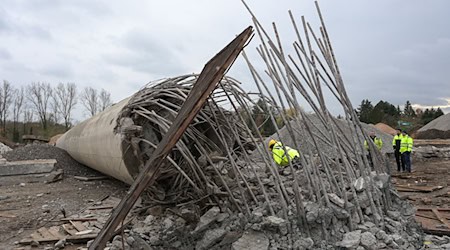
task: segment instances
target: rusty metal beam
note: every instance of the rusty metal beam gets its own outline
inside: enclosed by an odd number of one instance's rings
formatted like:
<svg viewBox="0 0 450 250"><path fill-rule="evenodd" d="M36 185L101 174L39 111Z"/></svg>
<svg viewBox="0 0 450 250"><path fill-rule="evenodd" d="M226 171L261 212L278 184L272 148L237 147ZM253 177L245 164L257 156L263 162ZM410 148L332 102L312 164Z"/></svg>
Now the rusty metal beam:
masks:
<svg viewBox="0 0 450 250"><path fill-rule="evenodd" d="M253 32L252 26L246 29L215 56L205 65L197 81L194 85L181 109L169 130L164 136L160 142L149 160L134 182L129 191L114 210L105 225L89 248L91 250L104 248L113 235L115 229L125 218L145 188L153 184L160 172L160 168L167 156L183 134L191 122L204 105L206 101L226 72L233 63L245 45L249 40Z"/></svg>

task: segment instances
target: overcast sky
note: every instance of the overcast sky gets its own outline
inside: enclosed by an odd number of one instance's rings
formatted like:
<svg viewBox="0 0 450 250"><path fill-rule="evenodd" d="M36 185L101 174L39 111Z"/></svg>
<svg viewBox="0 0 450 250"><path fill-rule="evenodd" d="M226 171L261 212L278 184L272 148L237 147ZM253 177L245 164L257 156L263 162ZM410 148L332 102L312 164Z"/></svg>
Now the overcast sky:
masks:
<svg viewBox="0 0 450 250"><path fill-rule="evenodd" d="M0 79L7 80L17 87L34 82L48 82L54 84L61 82L75 82L79 89L89 86L110 91L115 102L132 94L149 81L189 73L200 72L205 63L247 26L251 25L251 20L240 0L182 0L152 1L31 0L2 0L0 4ZM384 100L397 105L403 105L407 99L416 105L442 107L446 113L450 111L450 92L448 76L450 68L450 14L450 1L444 0L422 1L414 0L380 0L376 1L362 0L319 1L323 12L347 89L354 106L358 106L362 99L368 98L374 103ZM312 0L277 0L248 0L247 2L265 26L269 27L274 20L284 33L291 27L286 10L291 9L298 19L303 15L314 22L317 18ZM244 82L247 90L254 90L247 69L239 59L229 74ZM253 49L257 44L255 38L248 48Z"/></svg>

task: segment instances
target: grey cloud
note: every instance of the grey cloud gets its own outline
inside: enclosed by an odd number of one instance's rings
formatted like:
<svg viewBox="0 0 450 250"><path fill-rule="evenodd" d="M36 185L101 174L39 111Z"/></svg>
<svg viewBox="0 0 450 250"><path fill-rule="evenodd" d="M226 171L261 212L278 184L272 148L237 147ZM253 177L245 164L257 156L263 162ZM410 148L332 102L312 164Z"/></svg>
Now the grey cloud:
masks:
<svg viewBox="0 0 450 250"><path fill-rule="evenodd" d="M60 63L62 64L55 64L44 67L44 68L40 71L46 75L52 76L58 78L65 79L69 78L73 76L73 71L71 67L67 64Z"/></svg>
<svg viewBox="0 0 450 250"><path fill-rule="evenodd" d="M0 60L8 60L12 58L11 54L6 49L2 48L0 48Z"/></svg>
<svg viewBox="0 0 450 250"><path fill-rule="evenodd" d="M162 77L171 76L174 74L179 74L186 73L176 54L173 49L166 45L161 41L157 40L155 35L142 34L137 32L130 32L120 39L117 45L121 50L115 54L107 54L103 56L106 61L119 66L129 68L135 71L146 73Z"/></svg>

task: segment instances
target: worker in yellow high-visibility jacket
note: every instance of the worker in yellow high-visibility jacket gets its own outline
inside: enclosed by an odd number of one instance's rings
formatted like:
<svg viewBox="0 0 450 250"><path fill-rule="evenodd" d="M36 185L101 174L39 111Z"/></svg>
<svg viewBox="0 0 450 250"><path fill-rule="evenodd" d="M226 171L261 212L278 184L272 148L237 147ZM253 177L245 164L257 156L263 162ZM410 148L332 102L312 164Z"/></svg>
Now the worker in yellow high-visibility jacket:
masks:
<svg viewBox="0 0 450 250"><path fill-rule="evenodd" d="M370 139L372 140L375 145L377 149L381 151L383 143L383 142L380 138L376 137L376 136L375 132L372 131L369 135ZM373 168L373 163L371 153L369 149L369 145L367 140L364 141L364 146L367 151L367 158L371 167Z"/></svg>
<svg viewBox="0 0 450 250"><path fill-rule="evenodd" d="M371 132L369 136L372 140L376 146L378 150L381 150L382 149L383 141L379 138L375 136L377 135L373 132ZM369 150L369 146L367 140L365 140L364 143L365 149L368 150Z"/></svg>
<svg viewBox="0 0 450 250"><path fill-rule="evenodd" d="M405 171L405 164L400 152L401 142L403 136L400 129L397 129L397 133L394 137L392 143L393 148L396 161L397 167L398 172L403 171Z"/></svg>
<svg viewBox="0 0 450 250"><path fill-rule="evenodd" d="M413 138L408 135L406 131L402 131L402 136L403 134L402 140L401 138L400 152L404 161L406 170L407 172L411 172L411 155L413 144Z"/></svg>
<svg viewBox="0 0 450 250"><path fill-rule="evenodd" d="M294 162L300 157L300 155L298 151L287 146L282 146L284 145L280 142L273 139L269 141L269 148L272 153L273 158L276 164L282 167L288 166L289 162L289 161Z"/></svg>

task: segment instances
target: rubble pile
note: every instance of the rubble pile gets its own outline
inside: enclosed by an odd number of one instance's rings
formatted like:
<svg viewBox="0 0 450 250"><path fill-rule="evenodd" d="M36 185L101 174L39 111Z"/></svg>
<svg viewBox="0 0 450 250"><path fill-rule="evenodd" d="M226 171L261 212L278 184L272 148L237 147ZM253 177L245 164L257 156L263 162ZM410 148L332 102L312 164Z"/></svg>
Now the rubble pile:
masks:
<svg viewBox="0 0 450 250"><path fill-rule="evenodd" d="M81 164L73 159L67 152L63 150L53 146L46 144L30 144L22 147L18 147L11 151L5 153L4 157L9 161L33 160L38 159L56 159L57 163L55 164L55 168L63 170L64 174L69 175L96 176L101 175L98 172Z"/></svg>
<svg viewBox="0 0 450 250"><path fill-rule="evenodd" d="M437 147L432 145L428 145L426 146L420 146L415 148L413 152L414 157L421 159L439 158L440 159L449 159L450 157L450 147Z"/></svg>
<svg viewBox="0 0 450 250"><path fill-rule="evenodd" d="M7 152L12 150L11 148L4 144L0 142L0 155L3 155Z"/></svg>
<svg viewBox="0 0 450 250"><path fill-rule="evenodd" d="M417 249L423 244L423 234L420 227L414 220L415 209L408 203L398 198L397 193L391 189L391 207L385 213L374 218L369 199L364 192L368 187L368 183L360 179L353 184L357 188L356 196L362 209L362 219L356 211L356 198L349 198L352 209L346 211L344 200L334 193L330 183L326 184L330 202L327 206L324 201L314 201L313 196L306 187L308 182L304 169L295 170L304 187L300 188L305 212L305 218L299 218L295 206L291 204L288 208L288 216L284 218L282 205L276 201L277 197L274 178L261 167L257 173L268 193L275 200L269 204L265 203L250 205L251 214L233 212L230 205L214 206L210 208L200 216L200 207L193 205L187 205L179 207L156 205L146 211L145 215L138 220L126 234L126 242L131 247L132 238L142 240L154 249L221 249L288 249L335 249L339 247L346 249ZM280 176L281 180L285 185L288 199L293 200L295 195L292 175L286 168ZM376 183L375 195L381 196L382 192L389 188L389 178L385 175L377 176L373 171L372 176ZM257 191L256 176L251 175L250 166L242 168L246 177L255 193L256 199L263 199L263 193ZM118 236L111 244L112 249L120 249L122 242ZM349 228L348 220L353 222L353 228ZM270 205L276 213L271 214ZM348 196L353 196L348 189ZM238 194L237 186L234 191Z"/></svg>

